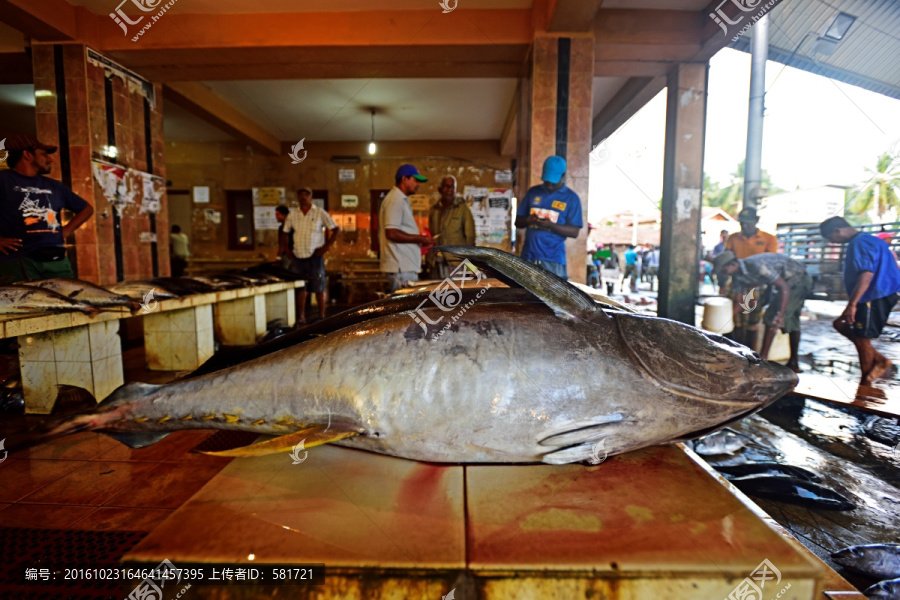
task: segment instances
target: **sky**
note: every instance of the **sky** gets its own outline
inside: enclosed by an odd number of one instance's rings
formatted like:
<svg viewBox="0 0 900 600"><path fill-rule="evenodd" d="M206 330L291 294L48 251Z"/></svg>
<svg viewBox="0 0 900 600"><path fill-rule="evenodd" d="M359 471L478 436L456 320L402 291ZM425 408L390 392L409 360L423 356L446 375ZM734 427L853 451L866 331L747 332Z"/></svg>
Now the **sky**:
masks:
<svg viewBox="0 0 900 600"><path fill-rule="evenodd" d="M769 61L766 67L766 88L762 167L770 174L773 184L785 190L804 189L828 184L853 185L869 178L865 167L874 168L879 154L890 151L900 154L900 101L841 82ZM596 221L604 215L621 211L623 206L635 207L640 214L655 212L662 189L666 99L664 90L592 153L589 211L589 220ZM710 65L704 171L714 181L725 187L745 154L749 98L750 54L726 48L711 58Z"/></svg>

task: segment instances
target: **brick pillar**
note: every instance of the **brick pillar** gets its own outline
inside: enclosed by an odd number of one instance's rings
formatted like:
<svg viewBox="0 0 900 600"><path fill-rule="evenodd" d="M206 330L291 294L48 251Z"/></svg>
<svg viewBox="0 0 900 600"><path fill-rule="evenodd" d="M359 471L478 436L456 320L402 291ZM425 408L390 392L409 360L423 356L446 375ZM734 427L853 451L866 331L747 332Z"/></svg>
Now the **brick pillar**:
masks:
<svg viewBox="0 0 900 600"><path fill-rule="evenodd" d="M703 158L707 93L708 63L687 63L674 68L668 77L666 134L662 207L662 220L658 315L693 325L695 321L695 304L699 291L698 275L702 192L703 182Z"/></svg>
<svg viewBox="0 0 900 600"><path fill-rule="evenodd" d="M519 192L521 198L527 187L541 184L541 171L544 160L554 154L562 156L567 160L567 186L577 193L581 198L584 226L578 238L567 240L567 263L570 280L580 282L585 282L585 254L587 230L587 209L589 189L589 155L591 147L593 61L594 44L591 36L570 37L566 36L544 36L536 38L533 46L530 76L522 89L528 94L526 110L519 110L520 117L529 121L524 128L520 127L520 175L524 177ZM522 129L530 129L523 138L531 142L523 144ZM523 157L528 163L521 166Z"/></svg>
<svg viewBox="0 0 900 600"><path fill-rule="evenodd" d="M156 102L145 109L145 98L135 86L135 80L126 83L120 76L107 77L112 71L87 60L86 46L79 44L48 44L34 43L33 57L37 136L42 142L59 146L53 171L50 176L58 179L94 206L94 217L79 228L67 242L70 256L79 278L103 285L120 279L152 278L154 262L160 276L169 274L166 198L164 194L155 225L159 237L154 260L152 243L140 241L140 233L152 231L150 214L139 212L139 203L127 206L118 220L118 241L113 208L104 196L92 173L92 159L103 159L102 151L112 136L118 151L117 165L165 177L161 85L154 85Z"/></svg>

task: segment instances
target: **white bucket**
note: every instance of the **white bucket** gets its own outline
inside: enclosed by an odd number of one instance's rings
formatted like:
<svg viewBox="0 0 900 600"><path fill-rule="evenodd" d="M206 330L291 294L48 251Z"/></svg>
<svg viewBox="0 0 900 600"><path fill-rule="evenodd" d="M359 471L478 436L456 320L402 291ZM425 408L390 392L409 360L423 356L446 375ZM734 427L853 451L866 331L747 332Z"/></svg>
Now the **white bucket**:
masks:
<svg viewBox="0 0 900 600"><path fill-rule="evenodd" d="M734 328L733 317L733 304L731 299L723 297L712 297L704 300L704 310L701 328L712 333L723 335L732 332Z"/></svg>

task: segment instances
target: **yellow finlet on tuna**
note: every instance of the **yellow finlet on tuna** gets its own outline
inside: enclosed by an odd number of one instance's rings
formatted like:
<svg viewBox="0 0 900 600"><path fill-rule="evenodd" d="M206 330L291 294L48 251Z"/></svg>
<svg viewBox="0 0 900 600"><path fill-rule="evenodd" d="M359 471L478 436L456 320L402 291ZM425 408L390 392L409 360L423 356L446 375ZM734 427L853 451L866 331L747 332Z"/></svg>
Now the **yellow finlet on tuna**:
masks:
<svg viewBox="0 0 900 600"><path fill-rule="evenodd" d="M147 417L137 417L139 418L135 418L134 421L136 423L142 423L147 421L150 419Z"/></svg>
<svg viewBox="0 0 900 600"><path fill-rule="evenodd" d="M304 441L304 449L345 439L360 434L355 430L332 425L330 429L323 425L317 425L310 428L246 446L223 451L203 453L215 456L238 457L261 456L283 452L290 452L297 443Z"/></svg>
<svg viewBox="0 0 900 600"><path fill-rule="evenodd" d="M261 425L265 423L265 419L263 418L264 419L260 419L252 423L252 425L256 426Z"/></svg>
<svg viewBox="0 0 900 600"><path fill-rule="evenodd" d="M211 420L215 418L215 416L214 414L210 414L201 418L201 420L206 421L207 421Z"/></svg>
<svg viewBox="0 0 900 600"><path fill-rule="evenodd" d="M171 419L172 417L168 415L166 415L158 420L157 423L158 424L162 424Z"/></svg>
<svg viewBox="0 0 900 600"><path fill-rule="evenodd" d="M182 421L188 421L193 419L193 415L190 415L190 414L178 420Z"/></svg>
<svg viewBox="0 0 900 600"><path fill-rule="evenodd" d="M239 422L240 418L239 416L235 415L227 414L223 414L226 423L235 423Z"/></svg>

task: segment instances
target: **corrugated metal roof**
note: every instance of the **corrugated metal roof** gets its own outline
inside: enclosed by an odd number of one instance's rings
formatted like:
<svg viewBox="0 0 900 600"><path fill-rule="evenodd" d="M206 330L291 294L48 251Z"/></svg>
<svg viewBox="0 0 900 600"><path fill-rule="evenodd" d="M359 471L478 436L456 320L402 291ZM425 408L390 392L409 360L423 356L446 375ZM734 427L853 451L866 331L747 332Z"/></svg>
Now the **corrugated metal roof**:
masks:
<svg viewBox="0 0 900 600"><path fill-rule="evenodd" d="M799 68L880 93L900 100L900 3L896 0L784 0L770 12L770 38L769 59ZM840 11L855 16L856 20L830 56L815 52L816 40ZM729 46L749 53L750 31Z"/></svg>

